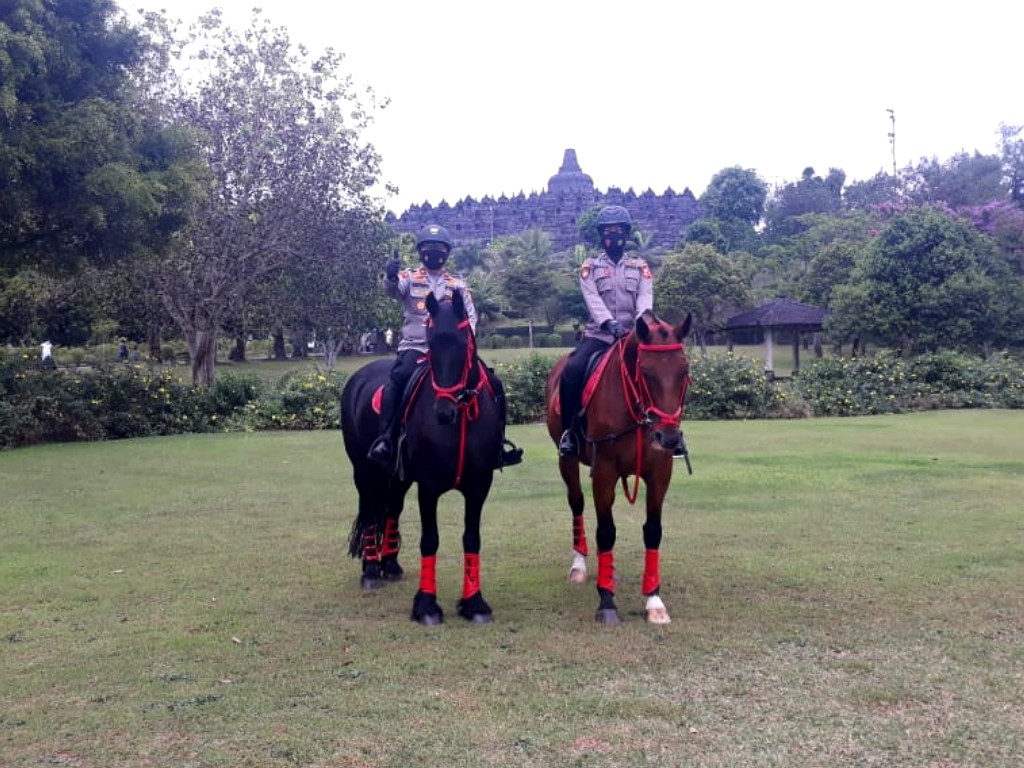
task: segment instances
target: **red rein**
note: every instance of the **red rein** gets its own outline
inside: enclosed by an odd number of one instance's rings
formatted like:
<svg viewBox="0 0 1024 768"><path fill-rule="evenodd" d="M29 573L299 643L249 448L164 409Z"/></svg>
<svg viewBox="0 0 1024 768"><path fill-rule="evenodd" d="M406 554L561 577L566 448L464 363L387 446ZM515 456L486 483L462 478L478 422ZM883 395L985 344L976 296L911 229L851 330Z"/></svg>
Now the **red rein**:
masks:
<svg viewBox="0 0 1024 768"><path fill-rule="evenodd" d="M459 395L468 389L468 382L475 355L475 348L472 335L469 334L465 359L460 377L454 386L443 387L438 384L431 368L431 384L437 398L450 400L455 406L460 414L460 429L457 467L454 488L459 488L464 468L467 431L469 422L475 420L479 415L479 401L475 393L468 401L460 400ZM458 329L462 330L470 327L469 319L459 322ZM481 381L487 381L485 372L481 369Z"/></svg>
<svg viewBox="0 0 1024 768"><path fill-rule="evenodd" d="M686 393L690 380L689 375L684 379L675 410L670 412L657 408L641 369L641 360L643 353L682 352L686 349L683 343L661 345L638 343L635 367L632 372L628 371L623 353L625 343L620 341L620 376L629 411L636 424L646 424L651 413L658 417L657 425L665 427L677 427L681 422ZM640 478L642 473L643 439L642 430L638 429L636 433L636 465L634 483L631 493L625 477L622 478L623 490L628 502L634 504L638 495Z"/></svg>

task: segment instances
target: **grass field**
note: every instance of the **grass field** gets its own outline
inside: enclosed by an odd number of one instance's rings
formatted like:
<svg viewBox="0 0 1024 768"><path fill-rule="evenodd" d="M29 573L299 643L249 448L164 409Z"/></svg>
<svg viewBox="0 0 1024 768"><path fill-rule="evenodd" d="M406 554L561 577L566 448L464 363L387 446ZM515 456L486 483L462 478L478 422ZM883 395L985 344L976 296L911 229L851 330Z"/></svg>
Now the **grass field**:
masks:
<svg viewBox="0 0 1024 768"><path fill-rule="evenodd" d="M481 582L496 619L491 626L468 625L453 614L461 586L459 497L443 497L438 583L447 623L426 629L408 620L418 569L415 500L404 518L406 581L365 597L358 591L358 565L343 553L356 502L338 432L205 435L38 447L0 454L0 765L123 768L139 766L668 766L1020 768L1024 754L1024 412L961 411L850 419L692 423L687 427L695 474L677 473L667 502L662 594L674 622L662 628L644 624L640 597L642 508L617 503L620 628L596 626L594 586L569 586L570 526L552 447L539 424L510 429L527 453L526 462L498 476L484 515Z"/></svg>

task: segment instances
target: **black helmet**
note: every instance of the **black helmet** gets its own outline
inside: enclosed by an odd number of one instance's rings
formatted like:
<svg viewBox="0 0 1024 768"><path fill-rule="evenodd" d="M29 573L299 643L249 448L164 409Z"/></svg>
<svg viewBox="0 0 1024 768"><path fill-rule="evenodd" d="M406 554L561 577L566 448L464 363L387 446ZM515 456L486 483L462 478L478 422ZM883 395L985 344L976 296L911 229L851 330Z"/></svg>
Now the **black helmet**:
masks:
<svg viewBox="0 0 1024 768"><path fill-rule="evenodd" d="M632 225L631 216L624 207L616 205L605 206L600 210L595 222L596 229L600 233L604 227L617 224L623 226L627 234L631 231Z"/></svg>
<svg viewBox="0 0 1024 768"><path fill-rule="evenodd" d="M424 227L418 232L416 242L417 251L426 243L433 242L440 243L446 246L449 252L453 249L454 244L447 230L442 226L434 224L429 224Z"/></svg>

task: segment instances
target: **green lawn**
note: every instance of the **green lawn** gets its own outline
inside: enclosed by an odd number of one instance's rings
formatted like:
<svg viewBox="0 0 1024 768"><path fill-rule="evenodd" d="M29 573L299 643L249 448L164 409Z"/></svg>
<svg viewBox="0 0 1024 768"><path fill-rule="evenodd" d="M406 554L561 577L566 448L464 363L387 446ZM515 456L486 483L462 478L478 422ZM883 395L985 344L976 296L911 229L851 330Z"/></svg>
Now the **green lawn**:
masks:
<svg viewBox="0 0 1024 768"><path fill-rule="evenodd" d="M493 626L468 625L453 614L461 583L459 496L444 496L437 583L448 621L426 629L407 619L418 573L416 498L410 497L404 528L407 581L365 596L358 589L358 565L343 552L355 505L349 470L337 432L222 434L46 446L0 453L0 760L5 768L50 766L555 766L879 766L1020 768L1024 748L1024 412L958 411L849 419L689 423L694 476L677 473L666 507L662 595L674 621L663 628L643 624L640 589L643 507L617 503L620 628L598 627L594 586L569 586L570 522L552 447L540 425L512 427L511 436L528 451L525 463L498 475L485 512L481 583L496 617Z"/></svg>

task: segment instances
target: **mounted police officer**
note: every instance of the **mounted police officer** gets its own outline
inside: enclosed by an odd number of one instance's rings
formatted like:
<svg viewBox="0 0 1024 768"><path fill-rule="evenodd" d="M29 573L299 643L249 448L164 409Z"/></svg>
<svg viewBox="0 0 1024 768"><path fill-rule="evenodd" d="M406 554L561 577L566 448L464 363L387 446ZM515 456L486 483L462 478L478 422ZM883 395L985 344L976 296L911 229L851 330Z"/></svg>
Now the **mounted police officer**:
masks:
<svg viewBox="0 0 1024 768"><path fill-rule="evenodd" d="M632 228L631 216L623 206L611 205L601 208L595 223L603 251L600 255L588 257L580 269L579 282L589 315L582 340L569 357L562 374L559 386L559 394L563 432L558 449L561 456L578 455L579 446L574 428L581 402L583 383L588 361L595 352L602 352L633 329L636 318L653 307L652 273L643 257L625 257L626 242Z"/></svg>
<svg viewBox="0 0 1024 768"><path fill-rule="evenodd" d="M418 269L402 270L400 260L394 257L388 262L382 284L385 295L400 302L403 308L403 324L396 357L382 400L380 434L369 449L368 457L390 469L393 462L393 437L406 385L414 372L419 360L427 351L426 327L429 315L426 306L426 296L431 293L440 301L451 300L454 290L461 290L470 325L475 335L477 318L470 291L463 280L443 268L454 245L447 229L431 223L417 233L416 247L422 264ZM500 408L503 444L501 455L496 458L496 468L521 463L523 450L504 438L506 411L503 384L488 368L491 385Z"/></svg>

